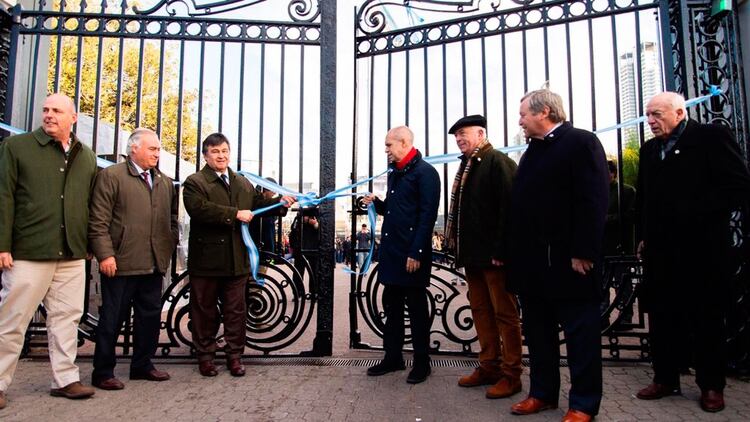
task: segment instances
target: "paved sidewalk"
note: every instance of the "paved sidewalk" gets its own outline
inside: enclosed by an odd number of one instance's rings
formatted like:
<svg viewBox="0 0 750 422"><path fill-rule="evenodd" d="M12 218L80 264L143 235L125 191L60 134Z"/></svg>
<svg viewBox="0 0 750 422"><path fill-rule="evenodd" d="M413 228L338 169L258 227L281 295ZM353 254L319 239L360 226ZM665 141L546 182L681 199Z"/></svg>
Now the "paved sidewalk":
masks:
<svg viewBox="0 0 750 422"><path fill-rule="evenodd" d="M159 364L159 368L170 372L172 380L162 383L127 380L127 362L118 366L117 373L126 384L125 390L112 392L99 390L91 400L73 401L49 396L49 363L42 360L20 362L14 382L8 392L9 406L0 412L0 421L326 421L398 421L417 422L440 421L506 421L528 422L560 420L566 409L566 394L561 395L561 408L530 416L513 416L508 412L511 404L525 397L528 385L528 368L523 377L524 391L510 399L487 400L482 388L460 388L456 383L459 376L468 372L469 368L436 366L427 382L413 386L405 383L406 371L375 377L365 377L365 366L351 366L364 360L341 357L334 366L316 366L314 361L290 365L278 360L262 363L250 362L245 378L232 378L223 367L216 378L202 378L193 364L169 362ZM683 395L650 402L637 400L633 395L635 390L647 384L651 374L648 365L608 366L604 369L605 395L598 421L750 421L750 383L730 379L725 392L728 408L716 415L702 412L697 403L699 391L690 377L683 377ZM81 363L83 380L89 383L90 360ZM564 391L569 387L567 368L562 368ZM366 358L377 359L381 354L372 352Z"/></svg>

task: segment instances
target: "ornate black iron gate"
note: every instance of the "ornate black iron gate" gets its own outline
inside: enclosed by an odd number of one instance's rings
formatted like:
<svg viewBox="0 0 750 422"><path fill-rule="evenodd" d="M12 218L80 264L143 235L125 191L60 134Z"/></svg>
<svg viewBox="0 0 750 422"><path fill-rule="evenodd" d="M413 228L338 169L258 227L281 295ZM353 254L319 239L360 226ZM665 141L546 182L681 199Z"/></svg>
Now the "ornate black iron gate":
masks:
<svg viewBox="0 0 750 422"><path fill-rule="evenodd" d="M691 111L691 118L718 121L732 126L744 151L747 129L742 71L737 50L736 17L709 18L707 1L569 0L454 1L422 0L385 2L370 0L357 9L355 50L356 90L352 180L376 174L386 165L380 144L389 126L408 124L416 134L415 144L427 156L458 151L448 143L447 128L462 115L481 113L488 117L488 134L495 147L520 145L525 141L516 130L517 105L524 92L546 85L566 98L569 118L576 126L596 131L641 116L649 98L663 89L682 91L688 98L707 94L715 84L725 92ZM622 255L606 257L604 295L611 299L602 304L602 344L606 360L649 360L649 350L646 321L638 303L641 269L631 250L621 250ZM473 354L477 345L461 275L450 267L451 256L437 255L429 291L432 325L431 346L435 352ZM350 345L355 348L377 348L384 324L376 267L369 275L351 278L350 309ZM598 133L608 152L619 164L620 183L635 184L638 148L649 136L643 124ZM747 363L747 326L749 278L745 267L737 276L737 319L742 315L730 339ZM448 210L449 186L458 164L449 164L438 167L443 183L440 214L436 230L441 231ZM356 234L364 212L353 203L352 234ZM383 193L383 182L376 181L369 184L370 191ZM737 228L737 247L742 247L743 234ZM629 234L620 229L620 245ZM455 18L445 21L446 13Z"/></svg>
<svg viewBox="0 0 750 422"><path fill-rule="evenodd" d="M63 92L75 100L80 114L75 132L101 156L114 161L123 153L128 133L137 127L150 127L160 135L164 147L159 168L179 182L201 167L200 141L211 132L223 132L231 141L235 169L272 177L293 190L307 192L313 189L332 191L336 172L303 157L310 154L335 155L335 92L319 79L321 74L335 77L336 1L292 0L285 2L258 0L229 0L210 2L199 0L155 0L143 3L73 0L39 0L32 11L14 7L1 35L4 42L9 39L7 96L4 103L5 121L28 131L39 125L41 102L48 92ZM276 220L278 248L261 253L265 285L248 284L247 347L257 353L329 355L332 348L332 256L332 247L321 246L319 273L300 272L288 261L284 242L292 216ZM185 267L189 219L181 209L181 241L164 288L160 356L191 356L188 307L189 289ZM97 322L98 277L94 271L87 292L89 298L80 329L80 343L85 347ZM326 245L334 226L332 205L321 206L321 245ZM43 308L28 332L29 346L44 345ZM123 354L130 354L130 331L127 325L121 344Z"/></svg>

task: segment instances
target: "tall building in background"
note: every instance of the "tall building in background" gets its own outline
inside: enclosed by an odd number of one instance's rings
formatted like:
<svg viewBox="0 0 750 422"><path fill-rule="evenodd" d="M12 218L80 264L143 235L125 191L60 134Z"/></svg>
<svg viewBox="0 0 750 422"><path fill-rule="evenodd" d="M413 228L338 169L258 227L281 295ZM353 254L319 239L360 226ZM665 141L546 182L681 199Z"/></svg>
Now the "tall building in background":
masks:
<svg viewBox="0 0 750 422"><path fill-rule="evenodd" d="M655 42L642 42L640 46L640 62L635 61L638 51L635 47L632 51L620 55L619 60L620 95L621 109L621 122L637 118L645 108L646 104L651 98L662 90L662 82L659 55L659 51ZM627 143L629 139L638 137L638 126L631 126L623 129L623 141ZM646 126L647 138L650 134L650 129ZM641 89L639 99L639 85ZM640 104L642 108L638 109Z"/></svg>

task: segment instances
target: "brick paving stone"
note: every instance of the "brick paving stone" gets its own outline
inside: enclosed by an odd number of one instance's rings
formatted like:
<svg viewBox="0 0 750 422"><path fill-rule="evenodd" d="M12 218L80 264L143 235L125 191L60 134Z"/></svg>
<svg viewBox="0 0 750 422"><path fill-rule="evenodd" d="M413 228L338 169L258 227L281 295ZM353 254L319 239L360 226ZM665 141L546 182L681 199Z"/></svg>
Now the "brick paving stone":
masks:
<svg viewBox="0 0 750 422"><path fill-rule="evenodd" d="M560 396L560 408L521 418L511 416L510 405L528 396L528 370L522 377L524 391L510 398L489 401L484 398L484 387L463 388L456 385L457 379L467 372L465 368L435 367L432 375L425 383L414 385L405 384L407 370L379 377L367 377L363 367L286 366L247 365L248 375L234 379L221 367L219 377L201 378L193 364L161 363L159 368L169 371L173 379L164 383L127 380L127 366L118 367L117 374L127 386L123 391L98 391L90 400L74 401L49 396L49 363L42 360L24 360L19 363L16 377L8 393L9 405L0 414L0 421L118 421L127 420L146 421L304 421L309 422L368 421L420 422L449 421L495 422L499 421L536 422L559 420L567 409L567 393L569 378L566 368L560 368L563 387ZM655 401L640 401L633 394L648 383L652 374L647 365L629 365L624 367L604 366L605 395L598 421L750 421L750 383L730 379L726 389L727 409L717 414L709 414L700 410L697 402L700 393L691 376L682 377L683 395ZM91 370L91 363L83 360L80 367L86 383Z"/></svg>

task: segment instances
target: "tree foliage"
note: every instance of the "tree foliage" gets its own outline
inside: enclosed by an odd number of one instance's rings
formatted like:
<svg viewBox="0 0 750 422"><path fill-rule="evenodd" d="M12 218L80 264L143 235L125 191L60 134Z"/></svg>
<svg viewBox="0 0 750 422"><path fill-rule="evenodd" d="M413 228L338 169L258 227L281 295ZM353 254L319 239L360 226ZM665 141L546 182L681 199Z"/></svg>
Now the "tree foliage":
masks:
<svg viewBox="0 0 750 422"><path fill-rule="evenodd" d="M161 47L160 41L121 40L117 38L84 37L62 36L58 91L75 99L76 87L80 83L79 113L90 115L114 126L116 122L119 91L120 117L120 129L131 131L138 126L159 130L164 149L175 154L179 140L182 158L195 163L196 157L198 92L194 89L183 89L181 104L179 96L179 69L181 64L173 49L174 45L166 41L163 58L164 63L161 78L161 128L157 124L159 110ZM49 58L48 91L54 90L58 42L57 35L50 38ZM65 9L78 10L80 5L68 0ZM178 110L181 106L181 131L178 135ZM140 123L137 114L137 101L140 96ZM78 59L79 38L81 42L80 64ZM122 44L122 67L118 60ZM117 21L111 21L106 25L114 25L116 30ZM65 25L78 25L73 19ZM98 78L100 86L98 97L96 87ZM203 133L210 133L211 128L204 128ZM98 53L101 42L101 61ZM142 54L142 67L138 62ZM142 75L139 87L139 71ZM97 100L99 108L96 116ZM118 91L118 79L121 87Z"/></svg>

